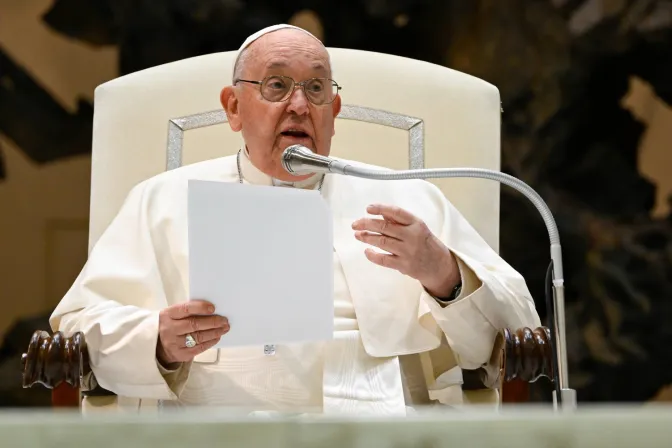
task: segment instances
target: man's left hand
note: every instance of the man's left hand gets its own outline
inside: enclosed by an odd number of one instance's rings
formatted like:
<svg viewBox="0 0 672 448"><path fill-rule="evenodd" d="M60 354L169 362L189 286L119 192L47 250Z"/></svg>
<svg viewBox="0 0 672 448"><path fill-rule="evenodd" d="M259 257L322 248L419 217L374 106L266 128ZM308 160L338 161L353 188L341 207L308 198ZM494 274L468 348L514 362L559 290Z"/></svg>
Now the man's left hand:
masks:
<svg viewBox="0 0 672 448"><path fill-rule="evenodd" d="M366 211L371 215L383 217L381 218L362 218L352 224L356 239L379 248L390 254L384 254L369 248L364 252L370 261L381 266L394 269L419 281L430 294L438 298L445 298L450 296L454 288L460 282L460 275L456 260L449 249L434 235L423 221L409 212L398 207L385 205L370 205Z"/></svg>

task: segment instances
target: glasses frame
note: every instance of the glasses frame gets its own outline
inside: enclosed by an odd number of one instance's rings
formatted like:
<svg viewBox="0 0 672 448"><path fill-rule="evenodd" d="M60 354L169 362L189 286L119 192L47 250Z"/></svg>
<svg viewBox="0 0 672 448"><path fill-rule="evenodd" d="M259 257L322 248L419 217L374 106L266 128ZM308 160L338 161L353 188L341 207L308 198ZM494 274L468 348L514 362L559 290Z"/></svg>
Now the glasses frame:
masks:
<svg viewBox="0 0 672 448"><path fill-rule="evenodd" d="M237 83L241 82L259 85L259 90L262 97L267 101L276 103L288 101L290 99L297 87L301 88L308 101L315 106L319 106L328 105L334 102L339 93L338 92L343 88L331 78L318 77L312 78L299 82L290 77L281 75L268 75L260 81L241 79L235 79L233 83L234 87ZM336 93L330 101L319 104L314 103L306 92L305 87L306 84L315 80L325 80L332 83L332 87L336 87ZM265 82L272 78L283 78L291 81L293 85L284 99L277 101L273 101L268 99L264 96L262 87Z"/></svg>

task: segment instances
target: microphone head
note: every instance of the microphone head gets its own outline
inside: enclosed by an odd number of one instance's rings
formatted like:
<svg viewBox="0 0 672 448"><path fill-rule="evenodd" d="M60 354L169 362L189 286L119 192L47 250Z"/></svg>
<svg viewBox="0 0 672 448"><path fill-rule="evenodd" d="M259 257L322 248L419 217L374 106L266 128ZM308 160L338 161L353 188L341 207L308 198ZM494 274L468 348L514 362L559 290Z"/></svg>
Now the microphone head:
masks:
<svg viewBox="0 0 672 448"><path fill-rule="evenodd" d="M281 163L284 169L291 174L295 174L293 165L292 163L295 158L297 153L305 155L307 150L309 154L310 152L307 148L301 145L298 144L287 147L284 151L281 159Z"/></svg>
<svg viewBox="0 0 672 448"><path fill-rule="evenodd" d="M284 150L281 160L281 163L284 169L291 174L302 174L318 172L328 172L328 167L330 159L316 154L305 146L296 144L288 147Z"/></svg>

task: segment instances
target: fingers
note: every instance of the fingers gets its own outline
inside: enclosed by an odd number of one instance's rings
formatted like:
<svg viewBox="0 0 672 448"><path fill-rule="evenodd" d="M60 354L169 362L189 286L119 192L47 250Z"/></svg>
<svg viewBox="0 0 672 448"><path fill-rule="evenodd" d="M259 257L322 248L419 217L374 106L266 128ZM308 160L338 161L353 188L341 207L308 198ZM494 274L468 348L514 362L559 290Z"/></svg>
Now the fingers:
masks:
<svg viewBox="0 0 672 448"><path fill-rule="evenodd" d="M167 314L171 319L183 319L193 315L209 315L215 312L215 307L209 302L202 300L192 300L171 306L165 309Z"/></svg>
<svg viewBox="0 0 672 448"><path fill-rule="evenodd" d="M230 327L229 329L228 324L226 327L209 330L203 331L198 332L194 334L196 340L198 344L202 344L207 343L211 341L219 341L220 338L229 331Z"/></svg>
<svg viewBox="0 0 672 448"><path fill-rule="evenodd" d="M381 215L386 219L402 225L410 225L417 221L417 218L409 212L399 207L395 206L376 204L367 207L367 212L372 215Z"/></svg>
<svg viewBox="0 0 672 448"><path fill-rule="evenodd" d="M176 335L184 335L196 332L227 327L229 324L227 318L219 315L212 315L210 316L190 316L186 318L178 320L173 320L172 325L172 331Z"/></svg>
<svg viewBox="0 0 672 448"><path fill-rule="evenodd" d="M220 340L222 336L229 332L230 328L228 322L222 326L206 330L196 331L188 333L196 340L197 346L190 348L186 347L186 335L176 335L174 328L165 328L159 330L160 334L157 349L157 355L160 355L160 359L168 363L190 361L193 357L214 346ZM183 320L171 320L172 323L187 322L188 318Z"/></svg>
<svg viewBox="0 0 672 448"><path fill-rule="evenodd" d="M201 344L196 345L195 347L189 348L184 348L178 356L184 361L182 362L187 361L192 359L196 356L215 346L219 340L219 338L210 340Z"/></svg>
<svg viewBox="0 0 672 448"><path fill-rule="evenodd" d="M226 327L218 328L190 333L193 338L195 339L197 344L202 344L207 343L214 340L217 341L225 334L230 330L228 324ZM186 348L185 341L186 343L186 336L181 335L176 337L176 346Z"/></svg>
<svg viewBox="0 0 672 448"><path fill-rule="evenodd" d="M404 268L402 261L397 255L389 254L383 254L376 251L372 249L367 248L365 251L365 256L372 262L383 267L397 270L402 273L405 273L403 268Z"/></svg>
<svg viewBox="0 0 672 448"><path fill-rule="evenodd" d="M209 302L202 300L192 300L171 306L161 311L159 315L159 337L157 343L157 354L164 362L182 362L191 360L196 355L212 347L220 340L221 336L227 333L230 329L228 319L222 316L214 315L215 307ZM191 349L186 348L186 334L190 334L196 339L197 345Z"/></svg>
<svg viewBox="0 0 672 448"><path fill-rule="evenodd" d="M352 225L353 230L374 232L392 237L397 239L402 240L406 227L394 222L383 219L363 218L354 222Z"/></svg>
<svg viewBox="0 0 672 448"><path fill-rule="evenodd" d="M386 235L373 234L373 233L361 231L355 231L355 237L356 239L365 243L379 248L394 255L402 255L404 252L404 243L398 239L390 237Z"/></svg>

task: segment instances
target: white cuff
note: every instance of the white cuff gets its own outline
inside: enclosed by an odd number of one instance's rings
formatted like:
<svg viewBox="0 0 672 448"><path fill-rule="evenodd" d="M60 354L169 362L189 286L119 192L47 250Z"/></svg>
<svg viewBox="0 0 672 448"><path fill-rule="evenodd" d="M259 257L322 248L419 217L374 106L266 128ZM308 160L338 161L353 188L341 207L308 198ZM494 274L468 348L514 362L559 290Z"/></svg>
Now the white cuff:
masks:
<svg viewBox="0 0 672 448"><path fill-rule="evenodd" d="M462 286L459 294L453 300L446 300L435 297L430 294L438 304L444 307L457 302L466 297L474 293L482 284L482 283L475 274L460 258L453 254L457 263L460 274L460 281Z"/></svg>

